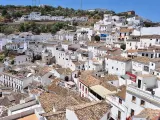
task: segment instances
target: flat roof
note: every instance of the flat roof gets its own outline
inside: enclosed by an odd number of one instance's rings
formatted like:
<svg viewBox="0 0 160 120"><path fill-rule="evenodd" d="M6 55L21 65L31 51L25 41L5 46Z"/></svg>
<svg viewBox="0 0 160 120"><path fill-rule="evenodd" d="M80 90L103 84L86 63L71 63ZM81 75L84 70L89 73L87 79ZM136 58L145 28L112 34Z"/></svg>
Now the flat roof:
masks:
<svg viewBox="0 0 160 120"><path fill-rule="evenodd" d="M100 85L96 85L89 88L92 90L103 98L105 98L107 95L112 94L114 93L104 87Z"/></svg>
<svg viewBox="0 0 160 120"><path fill-rule="evenodd" d="M38 120L37 116L34 114L30 115L29 115L25 117L18 119L19 120Z"/></svg>

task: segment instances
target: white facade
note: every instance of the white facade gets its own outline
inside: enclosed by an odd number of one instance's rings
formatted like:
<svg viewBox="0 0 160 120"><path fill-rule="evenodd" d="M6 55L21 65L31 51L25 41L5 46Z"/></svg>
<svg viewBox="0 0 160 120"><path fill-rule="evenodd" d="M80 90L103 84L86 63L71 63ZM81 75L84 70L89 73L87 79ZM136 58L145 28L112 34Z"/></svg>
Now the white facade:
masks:
<svg viewBox="0 0 160 120"><path fill-rule="evenodd" d="M114 60L109 58L107 59L106 60L106 70L107 70L109 74L121 75L125 75L127 71L130 71L131 69L131 61L130 60L128 61L124 61Z"/></svg>
<svg viewBox="0 0 160 120"><path fill-rule="evenodd" d="M16 56L14 60L15 63L13 64L18 65L26 63L31 62L31 58L29 56L25 55L19 55L21 56Z"/></svg>
<svg viewBox="0 0 160 120"><path fill-rule="evenodd" d="M22 77L22 78L14 76L10 74L2 73L2 77L1 75L0 80L2 84L2 85L13 88L14 91L23 91L23 88L27 87L32 81L32 76L26 77Z"/></svg>

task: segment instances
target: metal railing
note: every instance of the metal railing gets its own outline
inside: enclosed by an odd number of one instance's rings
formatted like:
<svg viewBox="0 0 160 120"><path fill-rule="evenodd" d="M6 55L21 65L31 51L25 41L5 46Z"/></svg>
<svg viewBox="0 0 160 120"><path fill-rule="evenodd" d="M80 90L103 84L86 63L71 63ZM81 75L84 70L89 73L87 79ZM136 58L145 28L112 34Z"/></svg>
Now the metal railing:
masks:
<svg viewBox="0 0 160 120"><path fill-rule="evenodd" d="M132 85L130 85L127 87L127 91L128 91L135 94L139 95L147 99L148 100L149 100L156 103L160 105L160 97L153 95L150 93L148 93L148 92L137 88Z"/></svg>

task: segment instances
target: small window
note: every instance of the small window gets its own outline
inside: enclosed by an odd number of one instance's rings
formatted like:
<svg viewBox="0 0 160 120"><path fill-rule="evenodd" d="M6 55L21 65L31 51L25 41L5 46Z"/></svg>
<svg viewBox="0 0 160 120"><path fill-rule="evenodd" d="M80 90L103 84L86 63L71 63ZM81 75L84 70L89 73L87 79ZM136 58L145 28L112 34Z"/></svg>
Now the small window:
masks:
<svg viewBox="0 0 160 120"><path fill-rule="evenodd" d="M145 105L145 101L143 100L142 99L140 105L143 106Z"/></svg>
<svg viewBox="0 0 160 120"><path fill-rule="evenodd" d="M118 119L121 119L121 113L122 112L118 111Z"/></svg>
<svg viewBox="0 0 160 120"><path fill-rule="evenodd" d="M87 89L86 87L85 92L87 95Z"/></svg>
<svg viewBox="0 0 160 120"><path fill-rule="evenodd" d="M135 110L131 109L131 116L134 116L134 111Z"/></svg>
<svg viewBox="0 0 160 120"><path fill-rule="evenodd" d="M154 71L152 74L154 75Z"/></svg>
<svg viewBox="0 0 160 120"><path fill-rule="evenodd" d="M151 58L153 58L153 54L151 54Z"/></svg>
<svg viewBox="0 0 160 120"><path fill-rule="evenodd" d="M132 102L136 102L136 97L134 96L132 96Z"/></svg>
<svg viewBox="0 0 160 120"><path fill-rule="evenodd" d="M142 56L144 56L144 53L142 53Z"/></svg>
<svg viewBox="0 0 160 120"><path fill-rule="evenodd" d="M156 42L158 42L158 39L156 39Z"/></svg>
<svg viewBox="0 0 160 120"><path fill-rule="evenodd" d="M159 75L159 73L156 74Z"/></svg>
<svg viewBox="0 0 160 120"><path fill-rule="evenodd" d="M114 69L114 67L111 68Z"/></svg>
<svg viewBox="0 0 160 120"><path fill-rule="evenodd" d="M146 55L148 58L148 53Z"/></svg>
<svg viewBox="0 0 160 120"><path fill-rule="evenodd" d="M131 42L130 45L131 47Z"/></svg>
<svg viewBox="0 0 160 120"><path fill-rule="evenodd" d="M118 71L118 68L115 69Z"/></svg>
<svg viewBox="0 0 160 120"><path fill-rule="evenodd" d="M151 38L150 40L152 40Z"/></svg>
<svg viewBox="0 0 160 120"><path fill-rule="evenodd" d="M122 99L119 98L119 103L122 104Z"/></svg>
<svg viewBox="0 0 160 120"><path fill-rule="evenodd" d="M154 66L153 62L152 65L153 66Z"/></svg>

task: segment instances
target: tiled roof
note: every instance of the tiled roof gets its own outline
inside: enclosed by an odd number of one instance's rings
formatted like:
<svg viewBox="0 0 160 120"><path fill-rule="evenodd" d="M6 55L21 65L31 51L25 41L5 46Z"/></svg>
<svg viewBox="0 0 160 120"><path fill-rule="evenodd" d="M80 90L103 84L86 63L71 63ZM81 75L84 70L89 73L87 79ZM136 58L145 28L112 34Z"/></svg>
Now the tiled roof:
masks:
<svg viewBox="0 0 160 120"><path fill-rule="evenodd" d="M109 49L111 49L105 46L101 46L98 48L99 50L108 51Z"/></svg>
<svg viewBox="0 0 160 120"><path fill-rule="evenodd" d="M116 87L111 84L110 84L107 82L102 81L101 84L102 86L111 91L116 91L117 89L117 87Z"/></svg>
<svg viewBox="0 0 160 120"><path fill-rule="evenodd" d="M122 51L120 48L114 48L107 51L108 56L109 55L114 56L121 55Z"/></svg>
<svg viewBox="0 0 160 120"><path fill-rule="evenodd" d="M153 39L159 39L160 37L160 35L142 35L144 36L140 36L140 38L144 38Z"/></svg>
<svg viewBox="0 0 160 120"><path fill-rule="evenodd" d="M118 61L126 62L131 60L131 58L128 58L120 56L114 56L110 58L110 59Z"/></svg>
<svg viewBox="0 0 160 120"><path fill-rule="evenodd" d="M62 74L65 75L70 75L72 72L73 71L69 68L58 68L60 69L55 69L56 71L62 75Z"/></svg>
<svg viewBox="0 0 160 120"><path fill-rule="evenodd" d="M86 86L89 87L96 85L97 85L101 82L100 81L91 75L87 75L87 77L86 75L84 79L84 76L82 79L80 76L80 82Z"/></svg>
<svg viewBox="0 0 160 120"><path fill-rule="evenodd" d="M73 63L77 66L81 65L85 63L84 61L74 61Z"/></svg>
<svg viewBox="0 0 160 120"><path fill-rule="evenodd" d="M118 76L116 75L105 75L105 76L100 78L101 80L108 81L113 81L118 80Z"/></svg>
<svg viewBox="0 0 160 120"><path fill-rule="evenodd" d="M154 71L160 72L160 68L158 68Z"/></svg>
<svg viewBox="0 0 160 120"><path fill-rule="evenodd" d="M86 44L89 46L92 46L99 47L103 45L103 43L90 42Z"/></svg>
<svg viewBox="0 0 160 120"><path fill-rule="evenodd" d="M121 27L120 32L124 33L131 32L134 30L132 29L126 28L122 28Z"/></svg>
<svg viewBox="0 0 160 120"><path fill-rule="evenodd" d="M124 100L125 100L126 96L126 86L122 86L124 87L120 90L122 91L120 91L115 95L117 96Z"/></svg>
<svg viewBox="0 0 160 120"><path fill-rule="evenodd" d="M43 76L44 75L50 71L54 69L51 67L46 66L44 67L39 69L39 75Z"/></svg>
<svg viewBox="0 0 160 120"><path fill-rule="evenodd" d="M64 111L60 111L56 112L50 111L52 112L42 114L42 116L46 117L47 119L48 120L65 120L66 118L66 112Z"/></svg>
<svg viewBox="0 0 160 120"><path fill-rule="evenodd" d="M57 111L64 111L66 107L80 104L81 103L85 103L87 102L83 99L82 99L75 94L76 95L72 95L68 93L66 94L69 94L65 96L59 95L50 91L51 92L47 93L45 92L40 95L39 99L42 106L46 113L47 111L47 113L53 110L53 106L56 110Z"/></svg>
<svg viewBox="0 0 160 120"><path fill-rule="evenodd" d="M67 109L74 111L77 116L79 120L98 120L102 118L109 110L110 112L111 107L108 103L101 101L99 102L95 102L83 104L69 107Z"/></svg>
<svg viewBox="0 0 160 120"><path fill-rule="evenodd" d="M150 60L150 58L146 57L135 57L137 58L132 59L133 61L142 63L147 64L149 64Z"/></svg>
<svg viewBox="0 0 160 120"><path fill-rule="evenodd" d="M159 116L160 118L160 110L159 109L155 109L145 108L145 109L141 111L138 115L134 116L136 118L146 118L150 120L154 120L154 118Z"/></svg>
<svg viewBox="0 0 160 120"><path fill-rule="evenodd" d="M137 76L145 78L150 77L156 77L154 75L150 74L139 74L141 75L137 75Z"/></svg>
<svg viewBox="0 0 160 120"><path fill-rule="evenodd" d="M127 49L127 53L136 53L138 50L129 49L128 51Z"/></svg>
<svg viewBox="0 0 160 120"><path fill-rule="evenodd" d="M160 58L156 58L149 60L154 63L159 62L160 62Z"/></svg>
<svg viewBox="0 0 160 120"><path fill-rule="evenodd" d="M14 104L19 104L20 100L25 98L29 96L28 95L20 93L13 93L15 92L11 93L10 95L3 97L5 98L0 98L0 105L7 106L5 107L10 107Z"/></svg>

